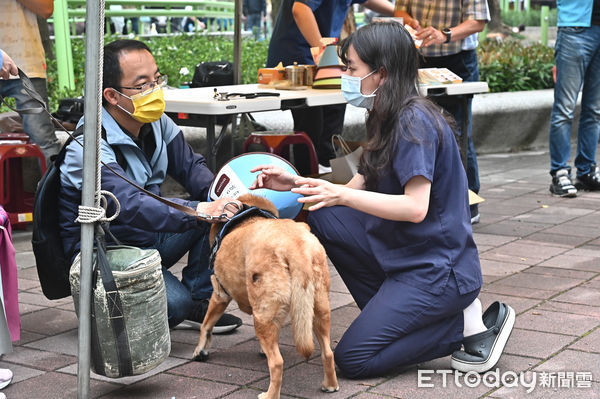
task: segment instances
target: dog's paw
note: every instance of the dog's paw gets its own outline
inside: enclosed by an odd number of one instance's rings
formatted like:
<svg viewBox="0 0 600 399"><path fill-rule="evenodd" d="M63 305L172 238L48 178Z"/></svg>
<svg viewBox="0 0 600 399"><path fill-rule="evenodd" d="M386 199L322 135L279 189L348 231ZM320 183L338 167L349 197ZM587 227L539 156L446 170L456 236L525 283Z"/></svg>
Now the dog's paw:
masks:
<svg viewBox="0 0 600 399"><path fill-rule="evenodd" d="M203 350L198 353L199 354L194 354L193 360L202 362L207 361L209 356L209 352Z"/></svg>
<svg viewBox="0 0 600 399"><path fill-rule="evenodd" d="M333 393L339 391L339 386L334 387L330 387L322 386L321 389L322 392L329 393Z"/></svg>
<svg viewBox="0 0 600 399"><path fill-rule="evenodd" d="M262 393L258 395L258 399L268 399L268 395L267 397L268 393L266 392L262 392Z"/></svg>

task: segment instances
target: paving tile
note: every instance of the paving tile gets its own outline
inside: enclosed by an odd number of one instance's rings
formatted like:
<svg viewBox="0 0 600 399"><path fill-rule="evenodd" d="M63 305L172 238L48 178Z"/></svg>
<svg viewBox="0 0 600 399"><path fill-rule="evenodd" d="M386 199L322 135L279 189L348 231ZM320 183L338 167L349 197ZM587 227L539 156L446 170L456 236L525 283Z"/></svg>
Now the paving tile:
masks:
<svg viewBox="0 0 600 399"><path fill-rule="evenodd" d="M557 293L557 291L551 291L511 286L499 284L503 281L500 280L483 287L481 291L483 293L490 293L495 295L500 298L505 298L508 303L510 303L509 297L522 297L536 299L548 299Z"/></svg>
<svg viewBox="0 0 600 399"><path fill-rule="evenodd" d="M564 255L560 255L553 258L547 260L539 264L541 266L558 267L563 268L583 270L595 272L600 272L600 263L599 259L595 257L583 256Z"/></svg>
<svg viewBox="0 0 600 399"><path fill-rule="evenodd" d="M581 224L574 222L569 223L563 223L559 225L549 228L544 231L547 233L552 233L568 235L580 236L590 238L598 237L598 231L597 226L582 226Z"/></svg>
<svg viewBox="0 0 600 399"><path fill-rule="evenodd" d="M353 298L349 293L331 292L330 295L330 308L333 310L344 306L351 305L355 303Z"/></svg>
<svg viewBox="0 0 600 399"><path fill-rule="evenodd" d="M13 342L13 345L21 346L33 341L35 341L46 337L43 335L30 332L23 330L21 330L20 335L20 340L16 342Z"/></svg>
<svg viewBox="0 0 600 399"><path fill-rule="evenodd" d="M35 305L22 302L20 303L19 304L19 311L21 316L30 313L45 309L46 309L46 307L39 305Z"/></svg>
<svg viewBox="0 0 600 399"><path fill-rule="evenodd" d="M7 386L3 391L8 398L55 399L73 399L77 398L78 383L76 376L55 372L49 372L33 378ZM118 388L118 385L92 380L90 383L90 398L97 398L110 392Z"/></svg>
<svg viewBox="0 0 600 399"><path fill-rule="evenodd" d="M507 304L513 308L517 314L519 314L527 310L532 308L541 303L541 300L521 297L507 296L500 296L493 293L483 292L477 297L481 300L483 310L487 309L493 302L498 300Z"/></svg>
<svg viewBox="0 0 600 399"><path fill-rule="evenodd" d="M585 283L584 284L583 286L586 287L591 288L600 289L600 278L597 278L593 280Z"/></svg>
<svg viewBox="0 0 600 399"><path fill-rule="evenodd" d="M2 361L0 364L0 368L9 368L13 373L13 378L10 384L15 384L22 381L35 377L39 376L45 373L45 371L20 365L9 363Z"/></svg>
<svg viewBox="0 0 600 399"><path fill-rule="evenodd" d="M536 232L547 229L550 225L537 223L530 223L513 220L508 220L477 228L477 232L480 233L492 234L519 237L525 237Z"/></svg>
<svg viewBox="0 0 600 399"><path fill-rule="evenodd" d="M47 371L52 371L77 362L75 357L53 352L36 350L20 346L22 347L15 347L13 352L3 355L3 361L22 365Z"/></svg>
<svg viewBox="0 0 600 399"><path fill-rule="evenodd" d="M382 378L363 379L353 380L346 379L342 376L338 376L338 380L340 391L336 393L325 393L320 390L321 384L323 380L323 370L322 366L308 363L301 363L289 369L285 369L283 373L281 392L291 396L311 399L315 398L330 399L334 397L350 397L359 392L365 390L366 386L374 385L383 380ZM269 383L269 377L250 385L263 391L267 390Z"/></svg>
<svg viewBox="0 0 600 399"><path fill-rule="evenodd" d="M16 264L18 270L29 268L36 265L35 260L33 253L34 252L17 252L15 255Z"/></svg>
<svg viewBox="0 0 600 399"><path fill-rule="evenodd" d="M59 333L25 344L25 347L39 350L59 353L72 356L77 356L78 350L78 329L72 329L63 333Z"/></svg>
<svg viewBox="0 0 600 399"><path fill-rule="evenodd" d="M262 391L256 388L243 388L226 395L221 398L225 399L256 399ZM287 396L289 395L282 394L279 398L286 399L296 398L298 397Z"/></svg>
<svg viewBox="0 0 600 399"><path fill-rule="evenodd" d="M258 341L254 340L243 343L232 348L216 349L210 352L207 363L234 367L263 372L268 369L266 359L260 352L260 346ZM304 358L299 355L295 347L279 344L280 351L284 360L284 370L300 362L305 362Z"/></svg>
<svg viewBox="0 0 600 399"><path fill-rule="evenodd" d="M517 218L524 221L554 224L559 224L587 215L592 214L594 210L573 207L555 206L547 206L541 206L537 209L531 211L526 214L522 214L516 217Z"/></svg>
<svg viewBox="0 0 600 399"><path fill-rule="evenodd" d="M474 233L473 236L475 241L477 245L487 245L497 247L512 241L515 240L514 236L505 236L492 234Z"/></svg>
<svg viewBox="0 0 600 399"><path fill-rule="evenodd" d="M146 379L135 384L126 386L112 392L101 398L106 399L120 399L124 398L133 399L164 398L186 398L209 399L220 398L229 393L233 392L240 387L226 384L182 376L163 373Z"/></svg>
<svg viewBox="0 0 600 399"><path fill-rule="evenodd" d="M484 272L482 278L483 276L483 284L486 285L498 280L502 278L502 276L498 276L488 275Z"/></svg>
<svg viewBox="0 0 600 399"><path fill-rule="evenodd" d="M48 308L22 316L22 329L42 334L50 335L64 332L78 327L78 321L74 312L51 308Z"/></svg>
<svg viewBox="0 0 600 399"><path fill-rule="evenodd" d="M483 257L486 259L492 259L523 264L533 265L552 257L565 252L567 249L563 247L558 247L547 244L526 240L517 240L498 247L491 251L488 251Z"/></svg>
<svg viewBox="0 0 600 399"><path fill-rule="evenodd" d="M479 398L491 389L482 384L476 387L471 388L465 385L462 373L445 369L441 372L452 372L444 378L444 374L440 374L431 369L421 369L421 374L415 369L411 369L371 389L370 392L392 396L400 394L402 398L420 399L443 398L447 399L458 398L464 399L475 398Z"/></svg>
<svg viewBox="0 0 600 399"><path fill-rule="evenodd" d="M583 244L589 241L589 237L577 236L555 233L549 233L545 231L540 231L527 236L527 240L551 244L555 246L561 246L567 248L572 248Z"/></svg>
<svg viewBox="0 0 600 399"><path fill-rule="evenodd" d="M525 356L543 359L558 351L572 342L575 337L538 331L532 331L515 328L512 333L510 338L505 348L505 353L520 356Z"/></svg>
<svg viewBox="0 0 600 399"><path fill-rule="evenodd" d="M497 255L492 255L488 257L487 253L480 256L480 261L483 275L500 276L505 276L513 274L526 269L530 267L530 265L524 262L517 263L514 261L519 259L515 259L511 256L509 260L504 260L498 259ZM496 259L489 259L494 258Z"/></svg>
<svg viewBox="0 0 600 399"><path fill-rule="evenodd" d="M593 277L597 274L589 271L585 271L570 269L558 268L538 266L533 266L523 271L523 273L528 273L569 278L575 279L586 280ZM524 275L523 278L527 278Z"/></svg>
<svg viewBox="0 0 600 399"><path fill-rule="evenodd" d="M540 380L542 377L538 374L535 381L535 386L531 392L527 392L527 389L522 384L515 387L503 387L492 393L489 397L497 399L521 399L525 398L530 399L546 399L550 398L555 399L596 399L600 398L600 384L596 383L592 383L590 388L579 388L575 387L569 388L560 388L556 387L540 386L541 381Z"/></svg>
<svg viewBox="0 0 600 399"><path fill-rule="evenodd" d="M591 352L600 353L600 329L596 329L573 344L568 348L587 352ZM600 379L600 375L598 378Z"/></svg>
<svg viewBox="0 0 600 399"><path fill-rule="evenodd" d="M29 268L19 269L18 273L18 277L21 278L25 279L32 280L39 282L39 279L36 267L27 267Z"/></svg>
<svg viewBox="0 0 600 399"><path fill-rule="evenodd" d="M499 281L493 284L498 284L508 286L520 287L545 290L550 291L562 291L573 287L583 282L583 279L578 279L554 276L550 275L542 275L536 274L534 278L524 278L523 274L515 274Z"/></svg>
<svg viewBox="0 0 600 399"><path fill-rule="evenodd" d="M554 298L555 301L575 303L586 305L589 304L600 304L600 291L594 288L580 287L576 287Z"/></svg>
<svg viewBox="0 0 600 399"><path fill-rule="evenodd" d="M169 373L174 374L181 375L189 377L205 379L237 385L246 385L269 376L268 369L263 371L257 371L218 365L201 362L193 361L171 369L170 368Z"/></svg>
<svg viewBox="0 0 600 399"><path fill-rule="evenodd" d="M110 378L97 374L90 370L90 378L93 380L115 383L122 385L131 385L162 373L180 365L186 362L186 360L171 357L169 357L155 368L143 374L134 376L118 378ZM58 370L63 373L77 375L78 373L78 364L76 363Z"/></svg>
<svg viewBox="0 0 600 399"><path fill-rule="evenodd" d="M593 317L597 318L600 317L600 306L592 306L585 304L577 304L573 303L561 302L554 300L551 300L542 302L538 309L545 310L575 314Z"/></svg>
<svg viewBox="0 0 600 399"><path fill-rule="evenodd" d="M28 290L34 288L36 288L40 286L39 282L37 282L33 280L18 278L18 286L19 290Z"/></svg>
<svg viewBox="0 0 600 399"><path fill-rule="evenodd" d="M518 316L516 320L515 327L517 328L548 332L568 335L579 336L589 331L600 324L600 318L590 316L586 316L561 312L553 312L536 308Z"/></svg>
<svg viewBox="0 0 600 399"><path fill-rule="evenodd" d="M533 371L560 372L591 372L593 381L600 382L600 353L591 353L568 349L558 354L540 365L535 367Z"/></svg>

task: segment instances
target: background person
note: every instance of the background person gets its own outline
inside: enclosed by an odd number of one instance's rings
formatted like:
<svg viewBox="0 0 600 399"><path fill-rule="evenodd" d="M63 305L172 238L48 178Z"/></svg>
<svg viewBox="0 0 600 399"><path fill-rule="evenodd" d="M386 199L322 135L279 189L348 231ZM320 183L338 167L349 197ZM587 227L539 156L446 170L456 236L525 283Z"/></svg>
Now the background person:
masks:
<svg viewBox="0 0 600 399"><path fill-rule="evenodd" d="M285 67L296 62L300 65L314 65L314 61L309 48L322 46L322 37L339 37L345 19L351 4L356 3L363 3L365 7L386 15L393 15L393 5L386 0L283 0L273 31L268 50L267 67L274 67L281 61ZM335 158L335 154L331 141L332 134L342 134L346 104L339 104L319 107L313 107L291 110L294 121L294 131L303 131L310 137L315 147L319 164L319 173L331 172L330 159ZM297 158L309 159L307 155L303 157L299 153Z"/></svg>
<svg viewBox="0 0 600 399"><path fill-rule="evenodd" d="M410 34L397 22L367 24L341 43L340 54L348 69L342 77L342 91L349 102L368 109L367 142L359 166L359 172L344 186L318 179L300 178L268 165L259 166L252 171L261 171L251 188L263 187L303 194L299 202L310 203L308 222L313 233L318 237L361 311L334 349L336 363L347 378L363 378L382 375L395 368L418 363L452 354L452 367L462 371L485 372L495 366L512 331L515 315L511 306L496 302L482 314L478 296L482 283L481 268L469 218L467 182L456 141L450 127L435 105L418 94L417 52Z"/></svg>
<svg viewBox="0 0 600 399"><path fill-rule="evenodd" d="M53 14L53 0L7 0L2 2L0 24L0 47L10 55L16 64L29 76L34 87L48 105L48 96L46 82L46 65L45 56L37 20L37 15L47 19ZM56 135L53 123L45 112L29 114L20 114L23 121L23 130L29 135L33 142L39 146L48 162L52 156L59 152L61 145ZM23 92L21 80L17 77L0 80L0 96L15 98L17 109L30 108L38 108L38 103Z"/></svg>
<svg viewBox="0 0 600 399"><path fill-rule="evenodd" d="M596 153L600 132L600 0L559 1L557 2L558 12L558 30L555 48L556 81L554 91L554 103L551 116L549 139L550 159L550 173L552 177L550 192L563 197L575 197L578 190L600 190L600 172L596 166ZM567 165L571 154L570 140L573 118L579 92L583 88L577 138L577 150L574 165L577 169L577 178L574 186L571 180L571 167Z"/></svg>
<svg viewBox="0 0 600 399"><path fill-rule="evenodd" d="M221 215L225 203L236 200L223 198L213 202L199 202L205 199L214 176L207 166L204 157L195 153L185 139L182 132L165 113L162 86L166 84L147 45L137 40L117 40L104 47L102 126L106 135L102 142L102 160L121 174L125 175L147 190L160 196L160 187L168 173L190 193L191 200L172 199L208 215ZM199 328L206 312L212 289L208 267L209 257L209 223L163 204L116 176L103 166L101 171L102 189L112 192L120 201L120 214L111 225L111 231L123 244L144 248L156 248L161 255L167 298L169 325L172 329L185 319L188 326ZM61 187L59 202L61 233L65 254L74 256L80 249L80 225L75 222L81 197L83 161L83 148L73 141L68 147L61 168ZM243 324L239 318L225 314L217 324L217 333L230 331ZM169 269L188 253L187 265L182 271L181 282ZM114 205L110 200L109 214L114 213ZM228 217L234 213L227 210Z"/></svg>
<svg viewBox="0 0 600 399"><path fill-rule="evenodd" d="M399 11L417 20L420 27L417 31L416 38L422 40L421 48L422 60L419 68L447 68L462 78L464 82L479 81L478 63L476 54L477 40L476 34L484 29L486 22L490 20L487 0L441 0L433 4L424 1L408 0L397 0L396 6ZM472 99L468 99L468 131L467 170L468 188L478 194L480 190L479 174L477 160L472 138L472 116L471 111ZM434 101L450 113L456 122L456 127L459 133L462 126L462 102L452 97L435 97ZM478 204L470 205L471 223L478 223L480 219Z"/></svg>

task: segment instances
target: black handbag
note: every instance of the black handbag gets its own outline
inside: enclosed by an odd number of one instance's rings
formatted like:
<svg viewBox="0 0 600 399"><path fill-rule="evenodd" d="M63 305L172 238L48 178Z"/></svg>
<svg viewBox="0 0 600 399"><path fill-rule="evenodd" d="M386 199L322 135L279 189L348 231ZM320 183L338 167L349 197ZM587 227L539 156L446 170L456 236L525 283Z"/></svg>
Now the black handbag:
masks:
<svg viewBox="0 0 600 399"><path fill-rule="evenodd" d="M196 65L192 81L190 87L194 88L197 87L209 87L216 86L233 85L234 83L233 65L227 61L218 61L216 62L202 62Z"/></svg>

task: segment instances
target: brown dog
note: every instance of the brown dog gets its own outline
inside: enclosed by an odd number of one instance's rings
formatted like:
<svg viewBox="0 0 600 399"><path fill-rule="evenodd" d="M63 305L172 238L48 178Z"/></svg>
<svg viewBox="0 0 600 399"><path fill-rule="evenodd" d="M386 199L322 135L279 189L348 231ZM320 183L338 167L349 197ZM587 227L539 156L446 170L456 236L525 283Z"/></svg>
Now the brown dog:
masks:
<svg viewBox="0 0 600 399"><path fill-rule="evenodd" d="M333 353L330 346L330 310L329 297L330 277L324 249L305 223L298 223L288 219L272 219L255 214L237 224L222 240L214 262L214 274L212 278L213 292L204 321L201 328L199 342L194 352L194 359L202 361L207 359L212 329L233 298L241 310L253 316L256 335L267 358L270 375L270 384L267 392L259 395L259 399L279 399L282 381L283 361L278 344L279 333L289 313L295 343L299 353L308 359L314 350L313 330L321 349L321 357L324 369L324 379L320 390L326 392L339 391L334 365ZM275 206L266 198L246 194L237 198L244 204L257 207L278 215ZM212 225L210 237L212 243L223 223Z"/></svg>

